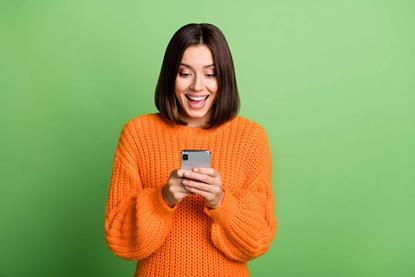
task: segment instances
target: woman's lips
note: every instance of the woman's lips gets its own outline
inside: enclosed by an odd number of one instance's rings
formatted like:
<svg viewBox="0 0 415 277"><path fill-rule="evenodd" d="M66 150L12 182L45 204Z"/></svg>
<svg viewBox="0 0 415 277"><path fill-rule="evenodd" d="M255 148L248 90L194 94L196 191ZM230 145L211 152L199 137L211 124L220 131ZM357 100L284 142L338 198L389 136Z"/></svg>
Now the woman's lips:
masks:
<svg viewBox="0 0 415 277"><path fill-rule="evenodd" d="M209 97L209 94L205 99L201 100L193 100L189 98L190 97L186 95L186 97L188 105L189 106L193 109L199 109L203 108L206 102L206 101Z"/></svg>

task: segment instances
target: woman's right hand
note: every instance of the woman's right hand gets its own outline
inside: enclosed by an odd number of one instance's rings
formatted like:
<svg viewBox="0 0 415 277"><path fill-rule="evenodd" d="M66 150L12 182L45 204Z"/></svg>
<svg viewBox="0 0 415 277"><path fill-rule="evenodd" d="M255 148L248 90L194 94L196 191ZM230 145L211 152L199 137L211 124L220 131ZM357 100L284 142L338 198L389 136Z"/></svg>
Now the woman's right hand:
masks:
<svg viewBox="0 0 415 277"><path fill-rule="evenodd" d="M168 206L172 207L179 202L184 198L187 196L192 195L193 193L186 190L182 183L185 170L183 169L176 169L171 172L166 184L163 188L163 191L162 189L164 199Z"/></svg>

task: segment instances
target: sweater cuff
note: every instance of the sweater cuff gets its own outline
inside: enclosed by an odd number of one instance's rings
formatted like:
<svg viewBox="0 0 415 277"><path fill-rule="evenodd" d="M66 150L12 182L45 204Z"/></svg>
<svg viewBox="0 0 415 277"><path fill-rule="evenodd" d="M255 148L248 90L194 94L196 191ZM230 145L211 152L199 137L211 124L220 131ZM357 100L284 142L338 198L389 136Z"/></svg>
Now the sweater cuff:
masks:
<svg viewBox="0 0 415 277"><path fill-rule="evenodd" d="M170 214L176 210L177 206L177 205L172 206L174 207L170 207L165 201L163 195L163 186L160 186L155 189L156 198L156 202L158 205L165 213Z"/></svg>
<svg viewBox="0 0 415 277"><path fill-rule="evenodd" d="M204 207L204 211L209 217L215 221L217 221L219 224L224 226L231 222L233 217L234 217L238 210L238 201L236 197L231 193L226 191L224 191L224 197L222 203L218 208L212 209L206 206Z"/></svg>
<svg viewBox="0 0 415 277"><path fill-rule="evenodd" d="M140 205L140 207L152 212L154 212L159 215L163 217L170 217L176 208L177 205L171 208L167 204L164 199L162 192L162 186L155 188L148 188L138 191L137 205Z"/></svg>

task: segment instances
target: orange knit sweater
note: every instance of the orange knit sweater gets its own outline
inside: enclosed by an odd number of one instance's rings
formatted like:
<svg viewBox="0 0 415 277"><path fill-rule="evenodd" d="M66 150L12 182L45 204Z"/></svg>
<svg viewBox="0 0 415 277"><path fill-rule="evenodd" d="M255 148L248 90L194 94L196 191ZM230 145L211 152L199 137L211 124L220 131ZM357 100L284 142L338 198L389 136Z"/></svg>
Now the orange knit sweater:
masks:
<svg viewBox="0 0 415 277"><path fill-rule="evenodd" d="M259 124L239 116L214 129L208 130L180 125L168 125L156 112L131 118L122 128L115 152L105 215L105 239L110 250L116 255L124 259L137 261L135 276L250 276L246 263L267 251L277 231L277 222L274 213L274 201L271 183L272 164L270 147L266 133ZM188 196L171 209L165 202L162 195L162 188L166 183L172 170L180 168L180 153L181 149L197 149L210 150L212 154L212 168L216 169L220 174L224 196L221 206L215 209L206 208L202 197L195 194Z"/></svg>

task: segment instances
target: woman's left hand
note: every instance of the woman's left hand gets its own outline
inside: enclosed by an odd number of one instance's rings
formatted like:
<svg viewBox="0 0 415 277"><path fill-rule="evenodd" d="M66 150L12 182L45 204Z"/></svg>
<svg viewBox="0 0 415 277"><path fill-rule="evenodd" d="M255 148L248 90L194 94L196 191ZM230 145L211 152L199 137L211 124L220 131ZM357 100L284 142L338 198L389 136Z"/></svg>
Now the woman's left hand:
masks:
<svg viewBox="0 0 415 277"><path fill-rule="evenodd" d="M224 193L222 188L222 184L219 172L212 168L195 168L192 170L186 170L184 175L183 184L185 188L189 191L202 196L205 200L207 206L212 209L218 208L221 204L224 197Z"/></svg>

